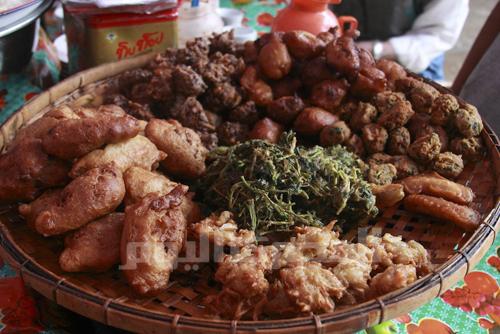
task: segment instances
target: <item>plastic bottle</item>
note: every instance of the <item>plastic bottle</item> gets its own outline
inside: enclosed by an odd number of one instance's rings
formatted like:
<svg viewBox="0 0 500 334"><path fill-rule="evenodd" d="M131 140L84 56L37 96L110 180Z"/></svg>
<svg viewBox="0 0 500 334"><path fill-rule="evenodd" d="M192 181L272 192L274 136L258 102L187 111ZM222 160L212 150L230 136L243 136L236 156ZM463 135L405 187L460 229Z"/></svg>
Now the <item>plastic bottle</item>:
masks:
<svg viewBox="0 0 500 334"><path fill-rule="evenodd" d="M191 7L190 1L183 1L179 9L178 29L179 43L178 42L179 47L184 47L186 42L196 37L210 36L213 32L222 32L224 25L222 18L217 14L212 3L200 2L198 7Z"/></svg>
<svg viewBox="0 0 500 334"><path fill-rule="evenodd" d="M357 29L358 23L354 17L350 16L342 16L337 18L333 12L328 9L328 4L338 4L343 0L291 0L291 4L279 12L273 20L272 31L287 31L300 30L307 31L316 35L321 32L326 31L333 27L340 26L342 32L348 23L349 25L349 30L353 29Z"/></svg>

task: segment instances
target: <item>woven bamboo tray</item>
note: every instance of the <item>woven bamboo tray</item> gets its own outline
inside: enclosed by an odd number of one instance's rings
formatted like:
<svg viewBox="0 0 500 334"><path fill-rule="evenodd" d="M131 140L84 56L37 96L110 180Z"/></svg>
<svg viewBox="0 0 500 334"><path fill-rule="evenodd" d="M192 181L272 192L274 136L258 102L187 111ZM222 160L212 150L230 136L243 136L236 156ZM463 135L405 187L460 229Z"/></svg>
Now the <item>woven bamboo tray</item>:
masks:
<svg viewBox="0 0 500 334"><path fill-rule="evenodd" d="M156 298L136 299L117 270L102 274L68 274L61 271L58 264L58 257L63 245L61 240L56 238L44 238L30 230L18 215L15 206L0 207L0 255L19 272L26 284L60 305L87 317L114 327L142 333L351 333L409 312L438 296L461 279L476 265L493 243L500 226L500 206L499 202L500 186L500 143L487 124L482 134L489 155L483 161L467 166L459 181L472 187L477 196L472 206L483 214L483 222L474 233L465 233L452 224L436 221L426 217L409 213L398 207L387 209L367 227L366 232L373 234L390 233L419 241L428 249L436 266L435 271L407 287L359 305L341 308L332 313L281 320L241 321L212 320L203 316L207 314L201 303L203 297L216 291L216 287L206 279L213 269L208 265L188 274L174 274L168 289ZM55 105L86 98L91 91L95 96L109 79L126 70L144 66L153 55L146 55L138 58L101 66L81 73L66 80L38 96L7 120L1 128L0 147L2 151L12 139L20 127L31 122ZM449 92L444 88L432 83L440 92Z"/></svg>

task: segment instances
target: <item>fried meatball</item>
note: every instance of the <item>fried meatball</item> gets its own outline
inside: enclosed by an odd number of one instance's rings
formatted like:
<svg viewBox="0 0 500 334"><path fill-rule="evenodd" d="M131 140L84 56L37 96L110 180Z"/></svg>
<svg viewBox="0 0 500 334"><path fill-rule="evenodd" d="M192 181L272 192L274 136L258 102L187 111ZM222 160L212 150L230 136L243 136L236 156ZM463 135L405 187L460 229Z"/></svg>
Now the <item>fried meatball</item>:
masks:
<svg viewBox="0 0 500 334"><path fill-rule="evenodd" d="M364 126L362 130L362 138L367 152L372 153L383 152L388 139L388 134L387 130L383 127L377 124L372 123Z"/></svg>
<svg viewBox="0 0 500 334"><path fill-rule="evenodd" d="M431 117L430 122L435 125L443 126L447 125L451 118L454 113L458 110L459 106L457 99L453 95L449 94L442 94L435 99L432 105L431 112Z"/></svg>
<svg viewBox="0 0 500 334"><path fill-rule="evenodd" d="M306 62L301 71L300 76L301 81L307 86L309 87L314 85L325 80L330 80L335 79L335 75L331 69L327 64L325 57L317 57L307 62Z"/></svg>
<svg viewBox="0 0 500 334"><path fill-rule="evenodd" d="M394 165L396 167L397 171L397 179L401 179L405 178L409 176L417 175L419 173L419 169L417 164L410 158L406 155L395 155L390 158L390 163Z"/></svg>
<svg viewBox="0 0 500 334"><path fill-rule="evenodd" d="M210 110L217 112L222 112L226 110L234 108L240 104L242 98L240 94L236 88L231 83L225 82L208 90L206 102Z"/></svg>
<svg viewBox="0 0 500 334"><path fill-rule="evenodd" d="M388 130L392 130L398 127L405 126L414 115L415 114L409 101L407 101L403 94L391 92L383 92L376 95L374 102L381 114L378 120L378 124L382 125Z"/></svg>
<svg viewBox="0 0 500 334"><path fill-rule="evenodd" d="M324 127L332 124L338 121L338 117L334 115L323 109L314 107L306 108L299 114L294 123L294 128L299 134L306 135L315 135L319 134Z"/></svg>
<svg viewBox="0 0 500 334"><path fill-rule="evenodd" d="M360 64L359 49L352 38L348 36L341 36L326 46L326 58L328 65L348 77L355 77L358 73L360 69Z"/></svg>
<svg viewBox="0 0 500 334"><path fill-rule="evenodd" d="M420 137L411 144L408 149L408 153L412 158L421 163L427 163L433 160L440 153L441 147L441 143L438 135L434 133Z"/></svg>
<svg viewBox="0 0 500 334"><path fill-rule="evenodd" d="M453 121L454 125L459 132L466 138L474 137L479 135L483 129L483 124L480 116L477 110L474 106L468 104L458 109L459 110L454 114Z"/></svg>
<svg viewBox="0 0 500 334"><path fill-rule="evenodd" d="M455 178L462 172L464 168L464 164L462 159L460 155L457 155L450 152L444 152L446 153L441 153L433 160L432 165L432 169L437 172L441 175L447 178Z"/></svg>
<svg viewBox="0 0 500 334"><path fill-rule="evenodd" d="M265 140L271 143L277 143L280 137L283 132L283 126L277 123L266 117L260 120L255 124L253 128L249 134L249 139L260 139Z"/></svg>
<svg viewBox="0 0 500 334"><path fill-rule="evenodd" d="M389 155L384 153L375 153L371 155L370 155L367 160L366 162L369 164L373 164L390 163L392 162L392 156Z"/></svg>
<svg viewBox="0 0 500 334"><path fill-rule="evenodd" d="M286 96L296 96L298 91L302 87L302 82L298 79L293 77L287 76L280 80L274 81L270 83L273 93L275 99L277 99Z"/></svg>
<svg viewBox="0 0 500 334"><path fill-rule="evenodd" d="M362 140L358 135L354 134L344 143L345 146L350 152L354 153L360 157L363 157L365 154L365 150L364 145Z"/></svg>
<svg viewBox="0 0 500 334"><path fill-rule="evenodd" d="M235 122L231 122L225 121L227 122L222 123L217 130L217 135L218 133L219 140L222 145L231 146L239 143L244 141L248 138L249 130L247 125Z"/></svg>
<svg viewBox="0 0 500 334"><path fill-rule="evenodd" d="M382 92L386 89L387 83L384 72L378 69L374 66L362 66L357 77L352 83L350 90L351 94L359 97L365 99L369 99L378 93Z"/></svg>
<svg viewBox="0 0 500 334"><path fill-rule="evenodd" d="M358 103L353 101L348 101L344 103L338 108L337 107L336 113L339 117L341 119L347 122L349 122L354 112L358 107Z"/></svg>
<svg viewBox="0 0 500 334"><path fill-rule="evenodd" d="M303 60L311 58L315 56L321 51L320 47L321 45L320 41L318 41L316 36L308 32L304 31L292 31L290 32L286 32L283 36L283 41L286 45L290 53L293 57L298 59Z"/></svg>
<svg viewBox="0 0 500 334"><path fill-rule="evenodd" d="M408 97L411 102L413 107L416 112L423 112L429 114L431 110L434 100L441 94L435 88L428 84L420 81L417 81L414 86L409 92Z"/></svg>
<svg viewBox="0 0 500 334"><path fill-rule="evenodd" d="M258 59L258 63L260 68L266 77L270 78L268 79L278 80L282 78L287 75L290 71L292 66L292 60L285 44L281 42L276 38L272 38L267 44L263 46L259 53Z"/></svg>
<svg viewBox="0 0 500 334"><path fill-rule="evenodd" d="M218 52L211 57L210 62L200 69L200 73L202 74L204 80L211 84L216 85L225 82L238 77L242 74L245 69L245 63L242 59L230 54L222 54Z"/></svg>
<svg viewBox="0 0 500 334"><path fill-rule="evenodd" d="M415 113L415 115L411 118L406 127L407 127L410 132L411 135L413 140L417 139L419 137L421 129L427 127L431 126L430 125L429 123L430 121L430 115L423 113Z"/></svg>
<svg viewBox="0 0 500 334"><path fill-rule="evenodd" d="M395 90L396 86L396 82L401 79L406 78L407 76L406 70L399 64L397 62L385 59L381 59L376 62L377 68L384 72L388 82L388 89Z"/></svg>
<svg viewBox="0 0 500 334"><path fill-rule="evenodd" d="M205 172L205 159L208 152L203 145L199 136L194 130L182 126L178 121L172 120L167 120L153 119L148 124L146 128L146 136L161 150L167 154L167 157L161 162L163 167L171 174L180 177L191 179L197 178Z"/></svg>
<svg viewBox="0 0 500 334"><path fill-rule="evenodd" d="M311 103L315 106L320 107L328 111L333 112L341 103L347 92L348 86L347 81L343 80L325 80L313 86L311 93L310 98Z"/></svg>
<svg viewBox="0 0 500 334"><path fill-rule="evenodd" d="M387 146L387 150L389 154L396 155L401 155L406 154L407 149L409 146L411 140L409 130L404 127L398 127L391 131L390 130Z"/></svg>
<svg viewBox="0 0 500 334"><path fill-rule="evenodd" d="M320 144L325 147L340 144L342 144L348 140L351 136L351 131L347 125L344 121L340 121L324 128L323 129L320 134Z"/></svg>
<svg viewBox="0 0 500 334"><path fill-rule="evenodd" d="M173 118L180 122L183 126L188 127L194 129L198 131L206 132L215 131L215 127L211 123L207 113L204 109L201 103L194 97L189 97L185 99L180 97L166 114L167 118Z"/></svg>
<svg viewBox="0 0 500 334"><path fill-rule="evenodd" d="M289 124L294 121L298 114L303 110L305 105L303 101L300 97L294 96L285 96L275 100L267 106L267 113L270 118L282 124Z"/></svg>
<svg viewBox="0 0 500 334"><path fill-rule="evenodd" d="M475 161L480 160L484 153L484 149L482 141L480 137L473 137L471 138L456 138L451 141L450 146L450 150L454 153L462 156L465 160L470 161Z"/></svg>
<svg viewBox="0 0 500 334"><path fill-rule="evenodd" d="M391 184L394 179L395 179L397 174L397 170L395 166L389 163L385 163L381 164L372 164L369 166L367 178L368 182L379 185L384 185Z"/></svg>
<svg viewBox="0 0 500 334"><path fill-rule="evenodd" d="M197 96L203 93L207 88L207 86L200 75L193 70L192 67L183 65L177 65L172 72L172 76L175 89L178 94L186 96Z"/></svg>
<svg viewBox="0 0 500 334"><path fill-rule="evenodd" d="M366 125L372 123L376 119L378 112L375 106L369 103L359 102L357 108L353 110L349 123L350 127L355 131L359 131Z"/></svg>
<svg viewBox="0 0 500 334"><path fill-rule="evenodd" d="M253 101L248 101L231 110L228 114L228 120L233 122L237 122L245 124L252 125L259 120L260 116L258 109Z"/></svg>

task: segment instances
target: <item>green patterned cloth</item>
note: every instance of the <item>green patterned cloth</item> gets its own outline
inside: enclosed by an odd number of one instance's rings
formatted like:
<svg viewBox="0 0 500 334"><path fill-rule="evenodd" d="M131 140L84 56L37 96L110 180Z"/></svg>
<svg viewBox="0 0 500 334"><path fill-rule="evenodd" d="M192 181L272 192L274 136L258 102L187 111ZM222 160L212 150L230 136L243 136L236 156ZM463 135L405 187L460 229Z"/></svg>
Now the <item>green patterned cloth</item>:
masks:
<svg viewBox="0 0 500 334"><path fill-rule="evenodd" d="M469 334L492 333L499 333L500 315L500 292L499 283L500 258L497 253L500 248L500 237L497 237L494 245L476 267L466 276L465 280L458 283L456 287L411 313L361 332L371 334L407 333L416 334L465 333ZM25 333L56 333L63 332L54 330L46 331L42 329L35 319L36 311L30 298L12 269L7 266L2 266L0 258L0 333L17 333L21 331ZM4 122L8 116L21 107L26 101L41 90L31 84L27 74L16 74L0 77L0 122ZM244 11L247 24L254 27L260 32L269 31L269 24L279 8L283 7L282 1L254 1L245 5L235 5L229 0L221 0L221 6L238 8Z"/></svg>

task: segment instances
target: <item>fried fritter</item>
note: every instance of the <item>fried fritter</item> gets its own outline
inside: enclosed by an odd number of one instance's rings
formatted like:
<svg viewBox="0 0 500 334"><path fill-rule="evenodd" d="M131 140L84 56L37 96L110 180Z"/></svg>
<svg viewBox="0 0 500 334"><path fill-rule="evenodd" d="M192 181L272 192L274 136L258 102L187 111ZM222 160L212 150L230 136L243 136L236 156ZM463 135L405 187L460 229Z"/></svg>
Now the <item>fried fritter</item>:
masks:
<svg viewBox="0 0 500 334"><path fill-rule="evenodd" d="M122 233L124 218L124 213L114 213L92 222L84 226L65 238L65 248L59 258L59 263L63 271L72 272L103 272L108 270L120 262L120 242Z"/></svg>
<svg viewBox="0 0 500 334"><path fill-rule="evenodd" d="M397 179L401 179L409 176L416 175L419 173L419 169L417 164L409 157L406 155L395 155L390 159L390 163L394 165L396 167L397 173Z"/></svg>
<svg viewBox="0 0 500 334"><path fill-rule="evenodd" d="M456 111L458 110L459 106L457 99L453 95L449 94L442 94L435 99L432 106L431 113L431 123L435 125L446 126Z"/></svg>
<svg viewBox="0 0 500 334"><path fill-rule="evenodd" d="M465 160L470 161L475 161L479 160L483 156L485 151L483 143L481 137L473 137L471 138L456 138L451 141L450 146L450 150L454 153L462 156Z"/></svg>
<svg viewBox="0 0 500 334"><path fill-rule="evenodd" d="M445 177L450 178L454 178L458 176L462 172L464 168L464 164L461 156L454 154L450 152L444 152L446 153L441 153L433 160L432 165L433 170Z"/></svg>
<svg viewBox="0 0 500 334"><path fill-rule="evenodd" d="M384 269L396 264L410 265L416 268L418 275L424 275L430 272L432 265L430 261L429 256L425 248L417 242L413 240L406 242L403 241L401 236L394 236L387 233L382 237L378 237L370 235L366 237L366 246L374 250L372 266L374 270Z"/></svg>
<svg viewBox="0 0 500 334"><path fill-rule="evenodd" d="M362 129L362 137L366 150L371 153L383 152L385 148L388 138L388 133L386 129L380 125L373 123L365 125Z"/></svg>
<svg viewBox="0 0 500 334"><path fill-rule="evenodd" d="M170 180L164 175L144 169L140 167L130 167L124 174L124 180L126 189L125 204L130 205L135 203L141 200L149 194L156 194L159 196L165 196L179 184ZM198 204L191 199L193 193L188 193L183 199L182 203L178 206L184 215L188 224L198 222L201 218L201 213Z"/></svg>
<svg viewBox="0 0 500 334"><path fill-rule="evenodd" d="M395 264L397 265L392 265L383 271L384 272L378 274L373 277L370 283L370 293L371 297L376 297L399 289L407 286L417 280L417 276L416 271L414 266L401 264Z"/></svg>
<svg viewBox="0 0 500 334"><path fill-rule="evenodd" d="M459 204L469 204L474 198L474 194L471 188L465 186L451 181L434 172L408 177L399 182L404 186L405 193L410 194L422 194L441 197Z"/></svg>
<svg viewBox="0 0 500 334"><path fill-rule="evenodd" d="M84 155L109 143L116 143L135 136L139 133L140 129L139 122L134 118L129 116L119 117L113 117L104 114L94 118L69 119L58 122L42 139L44 150L48 153L62 159L73 159Z"/></svg>
<svg viewBox="0 0 500 334"><path fill-rule="evenodd" d="M397 174L397 169L393 164L389 163L381 163L377 164L373 164L369 165L367 177L368 182L379 185L386 185L391 184L394 179L396 178Z"/></svg>
<svg viewBox="0 0 500 334"><path fill-rule="evenodd" d="M383 185L371 184L372 191L376 198L376 206L380 209L391 207L395 205L401 201L405 196L402 184L391 184Z"/></svg>
<svg viewBox="0 0 500 334"><path fill-rule="evenodd" d="M122 173L113 165L109 165L101 167L94 168L74 180L55 196L43 196L29 204L24 204L19 207L20 212L39 233L45 236L58 235L78 228L86 224L115 210L123 200L125 193L125 188ZM43 202L44 208L40 208Z"/></svg>
<svg viewBox="0 0 500 334"><path fill-rule="evenodd" d="M453 118L453 123L456 128L464 137L469 138L474 137L479 135L483 129L483 125L480 114L474 106L467 104L454 113Z"/></svg>
<svg viewBox="0 0 500 334"><path fill-rule="evenodd" d="M357 104L357 108L354 109L350 118L349 124L352 129L356 131L360 131L364 126L373 122L376 118L378 113L377 108L373 105L369 103L360 102Z"/></svg>
<svg viewBox="0 0 500 334"><path fill-rule="evenodd" d="M473 231L478 227L481 222L481 215L475 210L464 205L460 205L441 198L424 195L410 195L405 198L404 203L405 209L414 212L427 215L454 223L467 231Z"/></svg>
<svg viewBox="0 0 500 334"><path fill-rule="evenodd" d="M427 163L431 161L438 156L441 150L441 142L439 137L436 133L432 133L432 134L421 137L416 140L409 146L408 150L408 154L414 159L419 162L423 163Z"/></svg>
<svg viewBox="0 0 500 334"><path fill-rule="evenodd" d="M402 155L406 154L408 148L411 140L410 133L405 127L398 127L391 131L390 131L387 145L387 149L388 153L395 155Z"/></svg>
<svg viewBox="0 0 500 334"><path fill-rule="evenodd" d="M153 119L148 124L146 128L146 135L159 149L165 152L168 156L161 162L167 172L177 176L189 179L197 178L205 172L205 158L209 151L204 147L198 134L192 130L184 127L178 122L174 120L167 120Z"/></svg>
<svg viewBox="0 0 500 334"><path fill-rule="evenodd" d="M188 187L179 185L168 194L164 196L153 194L148 195L140 201L127 207L125 211L125 219L121 242L121 269L128 282L137 294L144 296L153 296L167 288L170 276L179 253L183 246L186 236L186 221L179 207Z"/></svg>
<svg viewBox="0 0 500 334"><path fill-rule="evenodd" d="M71 169L70 176L74 178L84 173L89 169L113 163L122 173L131 167L136 166L149 170L154 169L159 161L165 159L166 155L164 152L158 150L154 144L147 138L141 135L138 135L133 138L127 140L116 144L109 144L103 149L96 150L89 153L78 160Z"/></svg>
<svg viewBox="0 0 500 334"><path fill-rule="evenodd" d="M4 154L0 155L0 201L26 201L33 200L43 189L65 185L69 179L68 177L69 165L65 162L48 156L43 150L41 141L38 139L25 138L24 140L19 141Z"/></svg>
<svg viewBox="0 0 500 334"><path fill-rule="evenodd" d="M323 128L320 134L320 144L325 147L340 144L342 144L348 140L351 136L351 131L347 125L344 121L339 121L331 125Z"/></svg>
<svg viewBox="0 0 500 334"><path fill-rule="evenodd" d="M415 114L409 101L407 101L403 94L392 92L383 92L376 95L374 99L375 103L381 114L377 122L388 130L392 130L399 127L405 126L413 116Z"/></svg>
<svg viewBox="0 0 500 334"><path fill-rule="evenodd" d="M204 238L208 240L215 245L219 247L227 246L240 248L248 245L255 244L256 240L254 231L239 229L236 223L232 218L233 217L232 213L228 211L225 211L219 214L213 214L201 221L192 225L191 232L197 240Z"/></svg>

